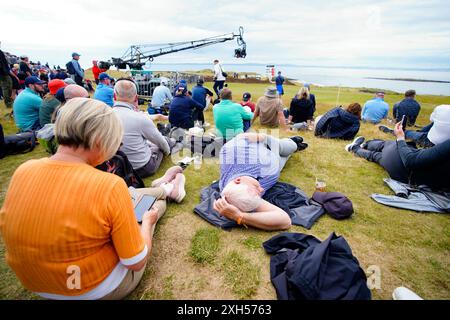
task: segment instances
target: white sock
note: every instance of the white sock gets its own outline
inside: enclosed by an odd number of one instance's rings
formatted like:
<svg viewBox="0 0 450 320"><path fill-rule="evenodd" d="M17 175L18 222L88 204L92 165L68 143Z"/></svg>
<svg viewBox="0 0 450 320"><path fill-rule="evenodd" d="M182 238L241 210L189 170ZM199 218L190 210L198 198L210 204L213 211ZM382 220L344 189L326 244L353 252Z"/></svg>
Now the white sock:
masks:
<svg viewBox="0 0 450 320"><path fill-rule="evenodd" d="M166 194L166 196L169 196L173 190L174 189L174 185L170 183L164 183L159 186L162 188L163 188Z"/></svg>

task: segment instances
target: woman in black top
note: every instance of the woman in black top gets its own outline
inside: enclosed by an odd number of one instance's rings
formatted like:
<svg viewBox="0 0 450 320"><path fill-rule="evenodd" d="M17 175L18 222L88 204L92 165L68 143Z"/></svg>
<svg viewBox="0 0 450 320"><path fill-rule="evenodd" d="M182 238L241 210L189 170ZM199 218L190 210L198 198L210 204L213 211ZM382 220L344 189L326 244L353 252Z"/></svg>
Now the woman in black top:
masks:
<svg viewBox="0 0 450 320"><path fill-rule="evenodd" d="M314 109L312 101L310 99L309 91L306 87L302 87L296 96L292 100L290 106L290 111L289 122L294 123L298 123L307 122L313 120Z"/></svg>

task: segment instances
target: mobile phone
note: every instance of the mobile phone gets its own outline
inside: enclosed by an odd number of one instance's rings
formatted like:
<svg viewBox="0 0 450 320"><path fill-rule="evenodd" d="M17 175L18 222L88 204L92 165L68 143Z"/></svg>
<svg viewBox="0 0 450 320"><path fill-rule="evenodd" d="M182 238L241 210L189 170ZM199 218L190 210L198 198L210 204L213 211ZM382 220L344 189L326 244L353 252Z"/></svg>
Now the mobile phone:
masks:
<svg viewBox="0 0 450 320"><path fill-rule="evenodd" d="M150 210L156 201L156 198L152 196L148 195L143 195L140 199L138 203L135 205L134 210L137 221L140 223L142 222L143 216L146 212Z"/></svg>
<svg viewBox="0 0 450 320"><path fill-rule="evenodd" d="M405 115L403 115L402 120L401 119L403 131L407 130L406 129L407 123L407 119Z"/></svg>

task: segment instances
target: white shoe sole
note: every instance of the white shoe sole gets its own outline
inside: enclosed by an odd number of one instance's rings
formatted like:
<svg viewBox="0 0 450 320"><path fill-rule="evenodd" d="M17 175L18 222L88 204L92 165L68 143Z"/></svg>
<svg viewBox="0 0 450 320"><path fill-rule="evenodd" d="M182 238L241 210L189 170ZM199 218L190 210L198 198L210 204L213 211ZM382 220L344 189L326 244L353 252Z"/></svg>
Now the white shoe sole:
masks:
<svg viewBox="0 0 450 320"><path fill-rule="evenodd" d="M158 187L163 183L165 183L165 176L167 175L163 175L162 177L155 180L151 183L151 187ZM181 172L183 171L179 172L179 173L183 173Z"/></svg>
<svg viewBox="0 0 450 320"><path fill-rule="evenodd" d="M352 151L350 149L354 146L356 141L361 138L364 138L361 136L359 136L355 138L352 143L349 144L345 146L345 150L348 152ZM364 144L364 141L363 142Z"/></svg>

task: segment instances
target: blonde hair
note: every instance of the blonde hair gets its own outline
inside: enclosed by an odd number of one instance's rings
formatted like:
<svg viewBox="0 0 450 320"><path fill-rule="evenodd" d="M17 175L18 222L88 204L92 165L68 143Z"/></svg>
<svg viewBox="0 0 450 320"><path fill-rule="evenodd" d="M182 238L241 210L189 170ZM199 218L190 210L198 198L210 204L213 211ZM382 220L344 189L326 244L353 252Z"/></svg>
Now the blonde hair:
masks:
<svg viewBox="0 0 450 320"><path fill-rule="evenodd" d="M310 93L308 88L307 87L303 87L298 91L297 96L298 99L306 98L308 101L310 98Z"/></svg>
<svg viewBox="0 0 450 320"><path fill-rule="evenodd" d="M86 98L74 98L66 102L61 110L55 124L55 134L58 144L75 148L81 147L88 150L98 147L105 161L109 159L118 151L122 140L123 132L122 124L120 120L113 111L111 107L100 101Z"/></svg>

